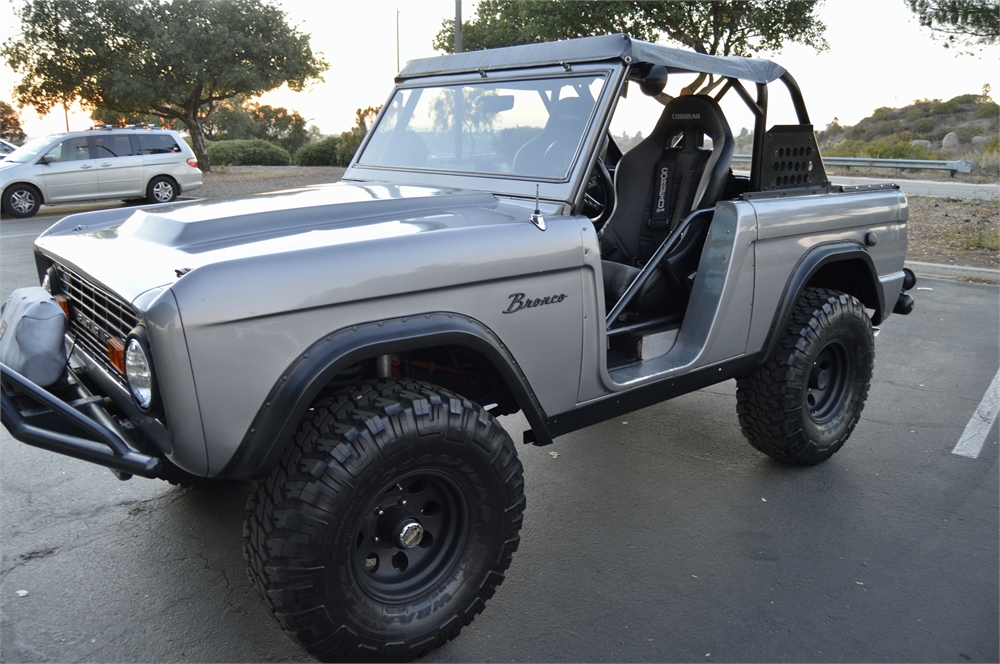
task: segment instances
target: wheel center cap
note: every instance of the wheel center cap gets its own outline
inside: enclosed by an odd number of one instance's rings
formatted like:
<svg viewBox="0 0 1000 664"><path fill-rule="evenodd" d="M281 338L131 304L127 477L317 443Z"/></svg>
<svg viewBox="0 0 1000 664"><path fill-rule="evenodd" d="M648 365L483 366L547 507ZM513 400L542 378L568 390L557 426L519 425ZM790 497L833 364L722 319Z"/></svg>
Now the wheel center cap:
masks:
<svg viewBox="0 0 1000 664"><path fill-rule="evenodd" d="M397 544L403 548L407 549L415 547L422 541L423 531L422 526L414 519L407 519L398 526L395 538Z"/></svg>

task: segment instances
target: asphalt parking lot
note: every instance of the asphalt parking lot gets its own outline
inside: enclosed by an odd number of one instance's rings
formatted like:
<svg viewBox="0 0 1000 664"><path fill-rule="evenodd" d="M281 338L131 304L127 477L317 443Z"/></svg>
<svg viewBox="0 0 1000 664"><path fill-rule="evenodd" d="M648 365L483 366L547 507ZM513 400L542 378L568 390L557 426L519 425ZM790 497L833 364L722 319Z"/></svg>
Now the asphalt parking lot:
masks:
<svg viewBox="0 0 1000 664"><path fill-rule="evenodd" d="M863 418L846 447L827 463L806 470L784 467L755 452L739 433L732 380L563 437L548 448L518 447L525 469L527 503L521 545L504 583L483 614L456 639L424 661L998 661L1000 636L1000 484L997 422L986 429L974 458L953 453L1000 367L998 287L921 279L913 315L889 318L876 342L876 371ZM246 576L240 545L247 485L210 490L181 490L151 479L120 482L102 468L32 448L12 440L0 433L0 662L78 661L135 662L312 661L308 655L285 637L257 599ZM31 255L31 240L59 216L3 221L0 295L37 282ZM524 419L508 417L503 422L518 441Z"/></svg>

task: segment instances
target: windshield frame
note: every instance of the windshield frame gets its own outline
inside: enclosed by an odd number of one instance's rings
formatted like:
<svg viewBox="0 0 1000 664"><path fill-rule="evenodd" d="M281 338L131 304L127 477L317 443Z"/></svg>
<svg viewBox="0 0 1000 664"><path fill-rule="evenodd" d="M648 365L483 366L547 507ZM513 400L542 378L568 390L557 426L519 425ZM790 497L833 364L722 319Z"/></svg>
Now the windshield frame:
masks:
<svg viewBox="0 0 1000 664"><path fill-rule="evenodd" d="M350 181L378 181L391 183L480 190L518 198L534 198L537 185L540 198L552 201L556 200L572 205L577 191L588 174L593 161L592 156L611 107L620 87L625 68L621 62L605 62L590 64L575 64L568 70L563 67L538 67L505 71L490 71L486 78L479 74L459 74L409 79L394 86L375 121L352 160L343 178ZM574 156L567 176L559 179L506 173L477 173L397 166L384 166L358 163L360 158L392 101L400 90L481 84L486 80L499 83L530 80L570 78L588 76L604 76L605 80Z"/></svg>
<svg viewBox="0 0 1000 664"><path fill-rule="evenodd" d="M521 77L515 79L483 78L475 82L469 82L459 85L454 84L429 86L400 86L390 99L394 99L405 90L453 90L493 84L501 86L506 83L518 83L522 82L585 79L602 80L600 94L593 98L594 104L584 126L584 131L580 133L579 140L574 148L573 155L564 173L558 175L548 176L509 172L455 169L451 168L436 168L428 166L409 166L386 164L379 164L363 161L366 151L373 139L366 141L365 150L359 149L357 160L358 164L366 168L415 170L451 174L467 174L486 177L494 177L520 179L530 179L534 181L562 182L568 180L572 165L576 160L586 134L586 130L591 124L598 111L598 105L604 88L608 83L608 74L570 71L563 73L562 77L543 76ZM379 124L373 123L372 132L374 133ZM380 114L379 121L386 117Z"/></svg>

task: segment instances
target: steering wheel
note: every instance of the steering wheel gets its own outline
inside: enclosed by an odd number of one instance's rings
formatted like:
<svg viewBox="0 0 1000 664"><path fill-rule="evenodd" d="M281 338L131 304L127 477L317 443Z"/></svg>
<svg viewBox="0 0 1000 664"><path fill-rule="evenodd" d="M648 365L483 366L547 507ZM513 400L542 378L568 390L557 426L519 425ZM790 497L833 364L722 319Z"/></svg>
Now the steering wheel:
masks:
<svg viewBox="0 0 1000 664"><path fill-rule="evenodd" d="M583 207L586 215L591 218L596 230L600 230L610 217L614 209L615 195L614 183L611 176L602 159L598 158L584 194Z"/></svg>

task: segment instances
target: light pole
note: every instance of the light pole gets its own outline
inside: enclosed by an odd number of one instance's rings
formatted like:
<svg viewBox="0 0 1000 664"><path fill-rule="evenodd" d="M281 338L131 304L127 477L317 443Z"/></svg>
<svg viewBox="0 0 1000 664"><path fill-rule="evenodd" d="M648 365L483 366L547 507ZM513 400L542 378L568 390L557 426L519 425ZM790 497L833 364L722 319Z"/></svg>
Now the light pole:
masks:
<svg viewBox="0 0 1000 664"><path fill-rule="evenodd" d="M454 45L454 53L463 53L462 38L461 0L456 0L455 4L456 8L455 21L454 36L455 40Z"/></svg>
<svg viewBox="0 0 1000 664"><path fill-rule="evenodd" d="M397 72L401 71L400 70L400 58L399 35L399 10L397 7L396 12L396 44L397 66Z"/></svg>

